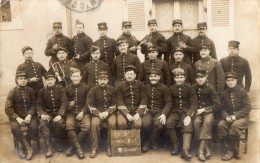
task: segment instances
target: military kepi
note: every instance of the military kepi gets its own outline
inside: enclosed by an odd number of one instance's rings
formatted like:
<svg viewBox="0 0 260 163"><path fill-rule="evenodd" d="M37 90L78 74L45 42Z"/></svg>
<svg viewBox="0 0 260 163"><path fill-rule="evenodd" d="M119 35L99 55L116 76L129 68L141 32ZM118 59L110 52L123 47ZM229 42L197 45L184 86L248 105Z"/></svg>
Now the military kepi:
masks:
<svg viewBox="0 0 260 163"><path fill-rule="evenodd" d="M180 51L180 52L184 52L184 49L180 47L178 47L174 49L174 53Z"/></svg>
<svg viewBox="0 0 260 163"><path fill-rule="evenodd" d="M98 29L108 29L107 24L106 22L102 22L98 23Z"/></svg>
<svg viewBox="0 0 260 163"><path fill-rule="evenodd" d="M230 42L229 40L228 46L232 46L238 48L240 43L240 42L235 40L231 40Z"/></svg>
<svg viewBox="0 0 260 163"><path fill-rule="evenodd" d="M123 21L122 23L122 27L128 27L126 26L132 27L131 21Z"/></svg>
<svg viewBox="0 0 260 163"><path fill-rule="evenodd" d="M201 22L197 24L197 29L206 28L207 30L207 23L205 22Z"/></svg>
<svg viewBox="0 0 260 163"><path fill-rule="evenodd" d="M100 50L100 48L98 46L92 45L90 49L90 54L98 50Z"/></svg>
<svg viewBox="0 0 260 163"><path fill-rule="evenodd" d="M152 46L148 46L147 49L148 52L154 51L158 51L158 46L154 45L150 45Z"/></svg>
<svg viewBox="0 0 260 163"><path fill-rule="evenodd" d="M121 38L120 36L117 40L117 45L119 45L123 43L127 43L127 41L125 37L123 35Z"/></svg>
<svg viewBox="0 0 260 163"><path fill-rule="evenodd" d="M198 77L204 77L206 75L206 71L204 70L196 70L195 72L195 76Z"/></svg>
<svg viewBox="0 0 260 163"><path fill-rule="evenodd" d="M24 46L22 49L22 53L23 53L28 50L32 50L33 49L29 46Z"/></svg>
<svg viewBox="0 0 260 163"><path fill-rule="evenodd" d="M43 75L45 79L47 79L51 77L55 78L55 76L54 72L50 71L47 72Z"/></svg>
<svg viewBox="0 0 260 163"><path fill-rule="evenodd" d="M176 19L172 21L172 26L174 26L176 24L181 24L182 26L182 20L178 19Z"/></svg>
<svg viewBox="0 0 260 163"><path fill-rule="evenodd" d="M68 53L68 49L64 47L60 47L62 46L58 47L57 51L56 49L56 55L59 51L63 51L67 53Z"/></svg>
<svg viewBox="0 0 260 163"><path fill-rule="evenodd" d="M157 22L156 19L150 19L152 20L148 20L148 25L152 24L156 24L157 26Z"/></svg>
<svg viewBox="0 0 260 163"><path fill-rule="evenodd" d="M151 70L150 68L149 74L155 74L160 75L161 74L161 70L156 68L152 68Z"/></svg>
<svg viewBox="0 0 260 163"><path fill-rule="evenodd" d="M136 74L136 67L132 65L128 65L127 67L126 65L125 72L132 71L133 70Z"/></svg>
<svg viewBox="0 0 260 163"><path fill-rule="evenodd" d="M107 71L100 71L98 74L98 78L108 78L108 74Z"/></svg>
<svg viewBox="0 0 260 163"><path fill-rule="evenodd" d="M237 75L236 72L227 72L225 75L225 79L229 78L233 78L237 79Z"/></svg>
<svg viewBox="0 0 260 163"><path fill-rule="evenodd" d="M16 77L24 77L28 78L28 74L24 71L17 71L16 73Z"/></svg>
<svg viewBox="0 0 260 163"><path fill-rule="evenodd" d="M62 23L60 22L53 22L53 28L58 27L62 27Z"/></svg>
<svg viewBox="0 0 260 163"><path fill-rule="evenodd" d="M210 49L210 43L204 43L206 44L201 44L199 48L200 50L203 49Z"/></svg>

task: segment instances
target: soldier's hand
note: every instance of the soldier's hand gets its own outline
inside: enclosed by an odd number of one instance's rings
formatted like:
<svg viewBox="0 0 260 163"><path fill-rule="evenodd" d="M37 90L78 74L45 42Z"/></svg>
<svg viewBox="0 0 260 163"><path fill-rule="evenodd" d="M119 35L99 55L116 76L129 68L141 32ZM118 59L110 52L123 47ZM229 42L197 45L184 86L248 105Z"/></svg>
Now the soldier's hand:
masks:
<svg viewBox="0 0 260 163"><path fill-rule="evenodd" d="M43 114L42 113L41 118L43 121L48 121L49 122L50 121L50 117L47 115Z"/></svg>
<svg viewBox="0 0 260 163"><path fill-rule="evenodd" d="M138 121L140 117L140 115L141 114L137 113L133 116L134 121Z"/></svg>
<svg viewBox="0 0 260 163"><path fill-rule="evenodd" d="M79 59L80 57L79 53L78 55L77 53L74 58Z"/></svg>
<svg viewBox="0 0 260 163"><path fill-rule="evenodd" d="M108 117L107 116L110 114L106 111L104 112L103 113L104 119Z"/></svg>
<svg viewBox="0 0 260 163"><path fill-rule="evenodd" d="M135 46L133 46L128 50L132 51L136 51L137 49L137 47Z"/></svg>
<svg viewBox="0 0 260 163"><path fill-rule="evenodd" d="M57 116L53 119L53 122L55 123L61 120L61 116L59 115Z"/></svg>
<svg viewBox="0 0 260 163"><path fill-rule="evenodd" d="M56 42L55 46L54 44L52 48L56 49L54 50L58 49L59 46Z"/></svg>
<svg viewBox="0 0 260 163"><path fill-rule="evenodd" d="M227 118L226 116L226 121L230 123L232 123L233 122L230 116L228 116Z"/></svg>
<svg viewBox="0 0 260 163"><path fill-rule="evenodd" d="M232 114L231 119L233 122L237 120L236 119L235 115L233 115Z"/></svg>
<svg viewBox="0 0 260 163"><path fill-rule="evenodd" d="M34 77L32 78L31 79L30 77L29 82L39 82L40 80L40 78Z"/></svg>
<svg viewBox="0 0 260 163"><path fill-rule="evenodd" d="M128 114L126 114L126 116L128 120L129 121L133 121L134 120L132 115Z"/></svg>
<svg viewBox="0 0 260 163"><path fill-rule="evenodd" d="M156 119L159 119L161 124L165 125L166 121L166 116L163 114L162 114Z"/></svg>
<svg viewBox="0 0 260 163"><path fill-rule="evenodd" d="M81 121L84 115L83 111L81 111L76 117L77 120Z"/></svg>
<svg viewBox="0 0 260 163"><path fill-rule="evenodd" d="M188 126L189 125L191 121L191 117L190 116L186 116L183 121L184 125L184 126Z"/></svg>
<svg viewBox="0 0 260 163"><path fill-rule="evenodd" d="M188 46L183 42L179 42L179 46L182 48L186 48Z"/></svg>
<svg viewBox="0 0 260 163"><path fill-rule="evenodd" d="M199 115L203 113L204 111L205 113L205 108L200 108L202 109L198 109L196 115Z"/></svg>
<svg viewBox="0 0 260 163"><path fill-rule="evenodd" d="M16 120L17 121L20 126L21 124L21 126L25 123L23 119L19 117L17 117Z"/></svg>
<svg viewBox="0 0 260 163"><path fill-rule="evenodd" d="M70 101L69 106L72 106L70 107L74 106L75 102L74 101Z"/></svg>
<svg viewBox="0 0 260 163"><path fill-rule="evenodd" d="M102 121L104 119L104 115L102 111L101 113L98 114L99 117Z"/></svg>
<svg viewBox="0 0 260 163"><path fill-rule="evenodd" d="M25 123L29 124L31 120L31 115L29 113L25 118L25 120L24 118Z"/></svg>

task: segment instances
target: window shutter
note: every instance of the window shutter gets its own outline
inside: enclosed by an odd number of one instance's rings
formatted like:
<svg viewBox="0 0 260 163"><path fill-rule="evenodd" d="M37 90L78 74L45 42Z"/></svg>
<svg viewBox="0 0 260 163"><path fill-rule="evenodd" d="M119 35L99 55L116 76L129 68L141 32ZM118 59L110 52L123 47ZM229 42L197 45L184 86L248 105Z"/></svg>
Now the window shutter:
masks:
<svg viewBox="0 0 260 163"><path fill-rule="evenodd" d="M229 0L211 0L211 6L212 22L212 27L216 27L229 26L229 17L230 19L229 10Z"/></svg>
<svg viewBox="0 0 260 163"><path fill-rule="evenodd" d="M128 20L132 22L132 29L135 31L144 31L145 29L145 4L144 0L128 0L127 6L128 10Z"/></svg>

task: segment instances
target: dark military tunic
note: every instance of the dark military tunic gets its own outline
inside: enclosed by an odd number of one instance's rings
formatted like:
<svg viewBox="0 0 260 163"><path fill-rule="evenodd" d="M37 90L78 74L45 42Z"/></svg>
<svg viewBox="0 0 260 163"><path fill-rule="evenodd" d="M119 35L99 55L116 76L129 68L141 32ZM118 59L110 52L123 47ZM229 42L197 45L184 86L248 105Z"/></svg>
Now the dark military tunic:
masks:
<svg viewBox="0 0 260 163"><path fill-rule="evenodd" d="M119 38L122 37L126 38L128 45L129 43L128 49L129 49L134 46L138 47L136 46L138 46L140 41L137 40L136 37L130 34L126 34L124 33L120 36L119 37ZM133 51L130 51L131 53L137 55L137 50Z"/></svg>
<svg viewBox="0 0 260 163"><path fill-rule="evenodd" d="M235 57L228 56L221 59L220 61L222 64L223 69L225 73L228 72L233 71L237 73L237 85L241 87L243 87L249 92L250 90L252 79L251 71L250 66L247 60L246 59L239 56ZM245 88L243 84L243 79L245 76Z"/></svg>
<svg viewBox="0 0 260 163"><path fill-rule="evenodd" d="M161 70L161 75L160 82L166 85L166 86L170 86L171 82L171 79L170 70L167 63L165 61L158 59L154 60L150 60L150 59L142 63L144 73L144 77L143 78L144 84L146 84L150 83L149 78L149 73L151 69L155 68Z"/></svg>

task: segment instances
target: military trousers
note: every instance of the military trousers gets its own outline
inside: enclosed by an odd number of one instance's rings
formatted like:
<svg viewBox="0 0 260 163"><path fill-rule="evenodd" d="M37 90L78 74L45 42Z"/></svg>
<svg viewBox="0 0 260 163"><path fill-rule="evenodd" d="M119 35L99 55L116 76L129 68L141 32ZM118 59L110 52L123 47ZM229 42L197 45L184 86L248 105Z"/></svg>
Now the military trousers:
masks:
<svg viewBox="0 0 260 163"><path fill-rule="evenodd" d="M195 116L193 124L195 141L197 142L200 139L212 139L212 126L214 119L214 113L203 113L199 115L197 115Z"/></svg>

